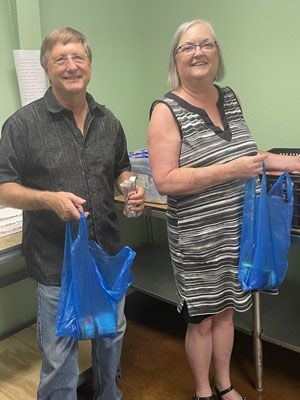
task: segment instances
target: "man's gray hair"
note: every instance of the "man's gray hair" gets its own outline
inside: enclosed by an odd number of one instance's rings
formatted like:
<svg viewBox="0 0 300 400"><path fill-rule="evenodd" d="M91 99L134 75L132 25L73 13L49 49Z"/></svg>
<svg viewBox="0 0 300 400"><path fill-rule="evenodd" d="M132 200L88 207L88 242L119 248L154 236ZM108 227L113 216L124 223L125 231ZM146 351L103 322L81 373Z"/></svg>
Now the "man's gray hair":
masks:
<svg viewBox="0 0 300 400"><path fill-rule="evenodd" d="M181 24L178 28L173 38L171 50L170 54L169 65L168 83L173 90L181 85L181 81L177 70L176 61L176 50L181 39L184 33L188 30L193 26L197 24L201 24L205 25L210 29L215 40L216 40L215 34L212 25L208 22L204 20L198 19L194 19L196 20L187 21ZM215 77L215 81L219 81L222 80L225 74L225 70L223 58L221 50L219 45L217 42L217 47L219 58L219 65L218 70Z"/></svg>
<svg viewBox="0 0 300 400"><path fill-rule="evenodd" d="M65 45L72 42L77 42L81 43L84 47L87 55L91 63L92 60L92 52L90 47L85 36L81 33L73 28L67 27L61 27L63 28L58 28L52 31L47 34L42 43L40 54L40 62L44 69L47 65L49 60L49 54L53 48L57 43L61 43Z"/></svg>

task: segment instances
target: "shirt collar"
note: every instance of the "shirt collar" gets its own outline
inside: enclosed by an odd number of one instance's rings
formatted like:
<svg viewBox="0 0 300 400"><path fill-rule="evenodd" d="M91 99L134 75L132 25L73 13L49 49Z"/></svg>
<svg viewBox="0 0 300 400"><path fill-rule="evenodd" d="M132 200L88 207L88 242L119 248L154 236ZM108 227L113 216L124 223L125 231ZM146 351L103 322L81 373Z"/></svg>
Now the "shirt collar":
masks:
<svg viewBox="0 0 300 400"><path fill-rule="evenodd" d="M46 92L44 96L44 99L48 112L56 114L67 110L66 108L59 103L53 94L52 91L51 87L49 87ZM87 101L89 108L90 112L91 111L99 110L101 113L105 107L106 106L96 102L91 94L87 93L86 96Z"/></svg>

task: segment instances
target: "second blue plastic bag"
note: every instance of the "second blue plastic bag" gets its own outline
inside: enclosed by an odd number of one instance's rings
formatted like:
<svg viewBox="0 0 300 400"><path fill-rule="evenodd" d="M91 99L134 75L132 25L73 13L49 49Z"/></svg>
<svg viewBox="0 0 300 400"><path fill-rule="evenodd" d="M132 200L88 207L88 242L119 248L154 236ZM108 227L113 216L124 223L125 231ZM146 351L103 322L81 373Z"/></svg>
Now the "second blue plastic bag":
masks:
<svg viewBox="0 0 300 400"><path fill-rule="evenodd" d="M253 178L246 181L245 188L242 231L240 249L239 271L238 275L241 285L244 290L270 290L277 289L284 279L288 264L288 252L290 244L291 229L293 212L293 185L290 177L288 173L283 173L268 192L266 179L265 166L264 167L261 184L261 190L259 195L256 194L256 188L257 178Z"/></svg>
<svg viewBox="0 0 300 400"><path fill-rule="evenodd" d="M93 339L98 337L113 336L117 330L117 304L122 298L132 282L131 266L135 256L135 252L127 246L123 247L115 256L108 255L100 245L88 239L87 221L83 213L81 213L77 236L74 232L73 221L68 221L66 227L64 256L61 283L61 291L58 308L56 326L56 336L70 336L77 340L86 339Z"/></svg>

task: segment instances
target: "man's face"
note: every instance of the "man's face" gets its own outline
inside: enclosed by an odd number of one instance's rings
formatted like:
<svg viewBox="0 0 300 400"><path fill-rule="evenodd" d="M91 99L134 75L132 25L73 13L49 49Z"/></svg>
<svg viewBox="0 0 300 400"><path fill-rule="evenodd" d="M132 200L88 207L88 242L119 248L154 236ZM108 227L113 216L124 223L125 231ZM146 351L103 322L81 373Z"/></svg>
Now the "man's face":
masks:
<svg viewBox="0 0 300 400"><path fill-rule="evenodd" d="M78 42L71 42L65 45L61 43L57 43L51 50L45 71L48 77L51 82L53 93L59 97L73 96L71 94L78 94L82 93L85 94L86 89L91 77L91 63L82 44Z"/></svg>

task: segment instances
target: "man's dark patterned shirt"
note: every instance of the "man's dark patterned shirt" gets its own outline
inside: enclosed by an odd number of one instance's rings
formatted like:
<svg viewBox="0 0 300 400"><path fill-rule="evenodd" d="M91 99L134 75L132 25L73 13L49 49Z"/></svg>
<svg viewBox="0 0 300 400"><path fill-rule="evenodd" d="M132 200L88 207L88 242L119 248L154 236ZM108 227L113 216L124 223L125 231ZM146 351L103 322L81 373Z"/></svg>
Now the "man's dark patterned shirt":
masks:
<svg viewBox="0 0 300 400"><path fill-rule="evenodd" d="M100 243L108 253L115 254L122 247L114 205L114 181L122 172L130 169L125 136L120 121L104 106L96 103L92 96L87 94L89 110L84 129L84 134L78 129L72 112L59 104L49 88L44 97L20 109L7 120L3 126L0 143L0 183L15 182L32 189L71 192L87 201L83 209L91 214L88 220L90 238ZM32 277L42 284L49 285L60 285L64 245L65 224L53 211L41 210L37 211L23 211L23 253Z"/></svg>

